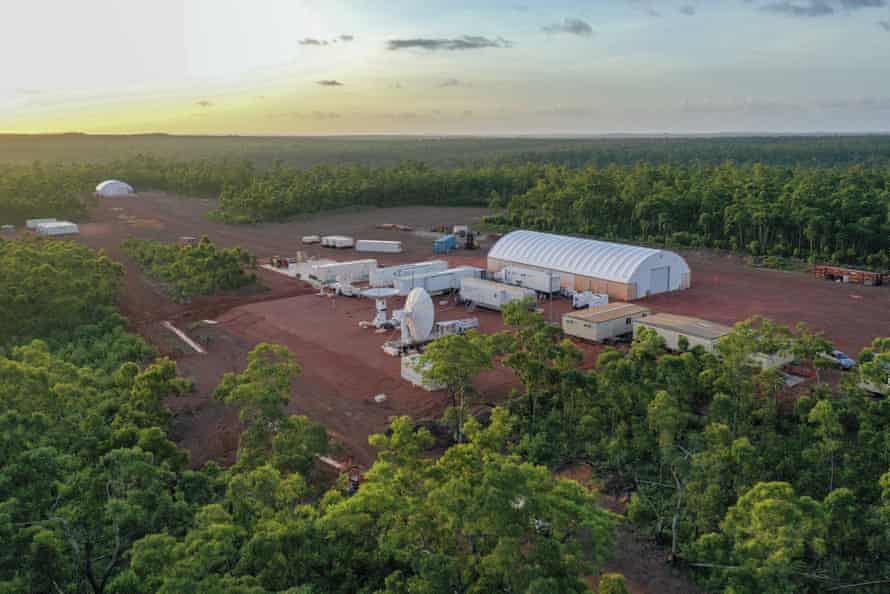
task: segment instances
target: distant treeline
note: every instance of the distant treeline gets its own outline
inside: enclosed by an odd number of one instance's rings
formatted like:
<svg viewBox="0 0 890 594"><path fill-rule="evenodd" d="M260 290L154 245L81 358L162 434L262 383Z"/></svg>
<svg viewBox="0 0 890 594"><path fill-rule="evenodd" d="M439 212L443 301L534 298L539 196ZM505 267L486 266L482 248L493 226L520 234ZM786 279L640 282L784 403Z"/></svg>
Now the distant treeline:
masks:
<svg viewBox="0 0 890 594"><path fill-rule="evenodd" d="M886 268L890 246L890 165L838 165L829 167L723 163L649 164L572 167L531 163L436 168L412 161L392 167L322 166L305 169L280 164L259 171L248 161L171 161L148 156L139 156L107 164L13 167L0 171L0 218L14 222L36 216L84 217L84 200L98 180L110 177L125 179L139 189L160 189L195 196L218 196L220 200L213 216L225 222L238 223L278 220L344 207L382 207L412 205L461 206L492 206L505 211L489 220L495 225L584 234L605 238L724 248L775 257L793 256Z"/></svg>
<svg viewBox="0 0 890 594"><path fill-rule="evenodd" d="M435 167L458 167L483 163L512 164L529 162L558 164L571 166L624 164L631 165L641 161L657 164L697 162L715 164L728 160L744 163L821 166L890 162L890 135L828 136L692 137L625 137L575 138L388 136L315 137L179 136L161 134L128 136L67 134L63 135L0 135L0 163L28 164L34 161L76 163L108 163L145 154L180 160L245 160L264 170L278 162L291 166L306 168L321 165L360 165L377 167L394 166L409 160L421 161Z"/></svg>

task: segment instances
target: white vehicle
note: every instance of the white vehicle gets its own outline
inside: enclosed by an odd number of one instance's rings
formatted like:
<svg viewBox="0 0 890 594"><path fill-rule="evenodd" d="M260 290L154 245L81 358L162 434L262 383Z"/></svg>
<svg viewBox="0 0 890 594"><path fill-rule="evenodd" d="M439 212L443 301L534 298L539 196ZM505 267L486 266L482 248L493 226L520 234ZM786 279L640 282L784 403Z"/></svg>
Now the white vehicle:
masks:
<svg viewBox="0 0 890 594"><path fill-rule="evenodd" d="M560 276L558 272L531 269L511 266L507 266L495 274L495 279L511 285L528 288L544 294L552 294L560 291Z"/></svg>
<svg viewBox="0 0 890 594"><path fill-rule="evenodd" d="M460 301L471 303L484 308L499 310L505 305L514 301L530 300L532 304L536 302L536 292L531 289L470 277L461 279L460 292Z"/></svg>

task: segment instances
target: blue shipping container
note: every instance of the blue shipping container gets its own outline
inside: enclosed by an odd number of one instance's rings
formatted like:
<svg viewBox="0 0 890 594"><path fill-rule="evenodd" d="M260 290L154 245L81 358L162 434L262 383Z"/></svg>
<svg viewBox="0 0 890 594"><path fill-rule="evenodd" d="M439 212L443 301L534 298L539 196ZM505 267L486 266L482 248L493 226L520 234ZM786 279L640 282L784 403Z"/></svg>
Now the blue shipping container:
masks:
<svg viewBox="0 0 890 594"><path fill-rule="evenodd" d="M433 249L434 253L446 253L456 248L457 244L456 236L449 234L435 240L433 244Z"/></svg>

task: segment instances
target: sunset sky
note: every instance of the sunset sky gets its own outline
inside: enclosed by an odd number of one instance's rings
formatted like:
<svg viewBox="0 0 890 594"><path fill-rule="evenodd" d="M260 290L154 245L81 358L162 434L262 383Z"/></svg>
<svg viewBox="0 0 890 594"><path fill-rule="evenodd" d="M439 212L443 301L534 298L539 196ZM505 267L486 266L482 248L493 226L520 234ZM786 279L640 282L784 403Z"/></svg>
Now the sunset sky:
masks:
<svg viewBox="0 0 890 594"><path fill-rule="evenodd" d="M743 132L890 131L890 2L883 0L706 0L683 2L635 0L474 1L342 0L78 0L4 0L0 28L0 132L157 132L214 134L335 134L360 133L501 134L553 134Z"/></svg>

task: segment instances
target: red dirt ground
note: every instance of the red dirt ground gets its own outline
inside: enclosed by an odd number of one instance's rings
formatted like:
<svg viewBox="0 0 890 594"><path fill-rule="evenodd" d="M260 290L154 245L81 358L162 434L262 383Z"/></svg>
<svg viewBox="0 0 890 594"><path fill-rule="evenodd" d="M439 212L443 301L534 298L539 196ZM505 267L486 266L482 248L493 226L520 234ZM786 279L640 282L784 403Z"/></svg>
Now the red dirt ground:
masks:
<svg viewBox="0 0 890 594"><path fill-rule="evenodd" d="M169 402L178 414L173 437L190 452L195 466L212 459L232 461L240 429L236 412L211 396L224 372L243 370L249 350L264 340L289 346L304 370L296 381L290 409L326 426L345 446L344 454L367 466L375 455L367 443L368 435L385 429L391 416L437 417L447 404L445 395L416 389L401 379L398 359L385 355L379 346L392 335L358 327L358 321L372 319L374 307L370 299L322 298L304 284L267 270L257 270L266 292L251 291L195 300L188 305L175 304L145 278L119 247L127 237L173 241L184 235L206 235L222 246L241 246L264 260L274 254L292 256L296 250L339 260L355 259L355 252L300 246L301 235L341 233L369 239L398 239L404 242L404 254L360 256L377 258L380 265L433 258L430 237L394 230L375 229L376 223L402 223L421 229L434 224L474 222L487 212L483 209L455 208L395 208L329 214L302 221L233 227L205 220L214 202L147 192L138 196L103 202L92 215L95 222L83 224L78 241L104 250L127 269L119 304L134 326L163 352L176 358L181 373L196 380L196 392ZM749 268L737 257L698 252L683 253L692 268L692 290L640 300L658 311L685 314L730 324L760 313L787 325L802 321L826 332L839 348L854 354L876 336L890 334L890 288L838 285L801 274ZM618 556L607 569L625 573L633 592L693 592L698 591L663 563L663 551L623 530L619 533ZM499 368L483 375L477 384L485 401L497 402L518 384L509 371ZM438 305L437 319L479 316L484 333L501 328L499 313L482 311L469 314L459 305ZM193 354L159 324L169 319L207 348L208 355ZM450 254L451 265L468 264L484 266L485 251ZM567 301L559 299L542 307L546 316L556 323L569 307ZM578 342L585 354L584 367L592 366L601 347ZM203 319L218 320L219 325L192 327L192 323ZM384 392L388 399L378 405L371 397ZM399 308L401 300L393 299L391 309Z"/></svg>
<svg viewBox="0 0 890 594"><path fill-rule="evenodd" d="M854 357L877 336L890 336L890 286L869 287L821 280L807 274L754 268L745 265L738 256L698 252L683 253L692 270L692 288L685 291L659 295L638 301L660 311L700 317L717 322L730 324L761 314L787 326L805 321L812 329L823 330L836 347Z"/></svg>

